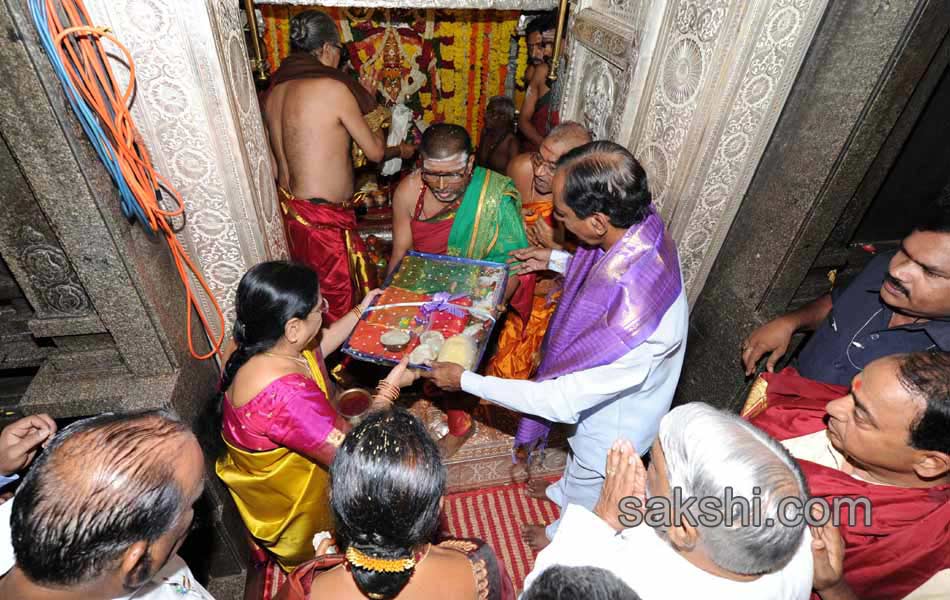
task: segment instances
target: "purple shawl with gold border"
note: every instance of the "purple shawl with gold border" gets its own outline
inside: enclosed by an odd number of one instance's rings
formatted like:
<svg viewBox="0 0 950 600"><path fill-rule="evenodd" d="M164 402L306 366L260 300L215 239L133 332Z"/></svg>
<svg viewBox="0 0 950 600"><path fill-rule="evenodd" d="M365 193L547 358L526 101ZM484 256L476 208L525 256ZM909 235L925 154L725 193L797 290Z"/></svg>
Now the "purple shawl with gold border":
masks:
<svg viewBox="0 0 950 600"><path fill-rule="evenodd" d="M638 346L655 331L666 312L680 294L682 286L678 256L674 242L667 235L661 218L652 211L642 222L629 228L623 237L606 253L601 248L580 247L568 266L562 295L542 346L542 359L535 380L544 381L570 373L605 365L617 360ZM515 449L523 447L530 452L545 443L551 423L534 416L523 416L515 440Z"/></svg>

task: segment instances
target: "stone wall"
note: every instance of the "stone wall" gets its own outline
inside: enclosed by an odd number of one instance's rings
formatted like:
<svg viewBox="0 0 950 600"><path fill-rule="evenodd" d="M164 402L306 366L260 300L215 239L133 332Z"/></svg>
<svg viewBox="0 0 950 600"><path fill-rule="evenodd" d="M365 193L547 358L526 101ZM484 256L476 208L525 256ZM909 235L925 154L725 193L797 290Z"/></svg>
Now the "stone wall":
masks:
<svg viewBox="0 0 950 600"><path fill-rule="evenodd" d="M747 384L739 364L740 342L752 329L788 309L809 270L815 265L821 251L838 225L853 231L899 152L934 84L928 72L941 72L950 59L947 38L950 16L943 1L927 0L912 2L857 2L833 0L828 9L770 141L709 276L707 284L693 309L687 356L676 402L703 400L734 409L741 405ZM837 241L843 251L847 235Z"/></svg>
<svg viewBox="0 0 950 600"><path fill-rule="evenodd" d="M624 143L643 162L659 209L679 247L690 304L695 304L724 238L739 208L828 0L765 0L747 3L724 0L582 0L572 25L572 73L564 106L566 117L586 123L599 137Z"/></svg>

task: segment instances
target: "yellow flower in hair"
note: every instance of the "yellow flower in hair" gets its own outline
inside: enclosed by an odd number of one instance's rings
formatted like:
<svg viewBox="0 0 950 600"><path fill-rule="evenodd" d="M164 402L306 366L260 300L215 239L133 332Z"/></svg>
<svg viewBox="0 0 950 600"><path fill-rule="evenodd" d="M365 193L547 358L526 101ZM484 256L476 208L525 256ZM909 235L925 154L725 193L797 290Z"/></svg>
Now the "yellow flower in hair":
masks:
<svg viewBox="0 0 950 600"><path fill-rule="evenodd" d="M415 566L416 562L414 557L401 558L397 559L389 559L370 556L351 546L346 551L345 556L348 562L353 565L362 569L376 572L393 573L403 572L411 569Z"/></svg>

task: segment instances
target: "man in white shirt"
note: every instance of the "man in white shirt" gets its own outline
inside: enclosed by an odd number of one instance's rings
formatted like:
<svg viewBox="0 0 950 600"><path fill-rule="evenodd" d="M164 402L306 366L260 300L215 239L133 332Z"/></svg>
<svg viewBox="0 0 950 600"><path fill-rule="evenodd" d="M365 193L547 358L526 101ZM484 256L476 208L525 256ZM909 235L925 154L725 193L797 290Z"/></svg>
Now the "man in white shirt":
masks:
<svg viewBox="0 0 950 600"><path fill-rule="evenodd" d="M172 599L211 599L176 553L190 530L194 505L203 491L204 460L198 441L185 424L163 412L155 411L130 415L104 415L74 423L54 438L23 480L14 499L0 507L0 598L42 598L59 600ZM9 557L11 545L16 562Z"/></svg>
<svg viewBox="0 0 950 600"><path fill-rule="evenodd" d="M648 471L629 442L618 442L609 450L603 491L593 512L576 505L568 506L552 544L538 555L534 569L525 580L525 590L551 565L596 566L615 573L644 600L691 598L742 600L806 600L811 593L813 572L811 538L800 512L808 498L804 479L794 460L775 440L737 417L701 403L692 403L675 408L661 420Z"/></svg>
<svg viewBox="0 0 950 600"><path fill-rule="evenodd" d="M464 391L524 414L514 443L531 451L543 446L551 422L577 424L569 440L571 453L562 478L546 490L547 497L565 509L569 503L593 509L604 479L603 456L616 438L626 437L645 450L654 441L659 420L670 406L684 358L688 323L688 310L676 248L653 209L645 172L635 158L619 144L600 141L577 147L560 158L554 180L554 216L583 243L575 255L536 247L512 253L522 263L512 270L519 272L550 270L566 274L563 291L542 347L542 360L534 381L519 381L480 376L453 364L437 363L424 375L443 389ZM534 549L544 548L556 531L557 521L548 527L528 526L522 535Z"/></svg>

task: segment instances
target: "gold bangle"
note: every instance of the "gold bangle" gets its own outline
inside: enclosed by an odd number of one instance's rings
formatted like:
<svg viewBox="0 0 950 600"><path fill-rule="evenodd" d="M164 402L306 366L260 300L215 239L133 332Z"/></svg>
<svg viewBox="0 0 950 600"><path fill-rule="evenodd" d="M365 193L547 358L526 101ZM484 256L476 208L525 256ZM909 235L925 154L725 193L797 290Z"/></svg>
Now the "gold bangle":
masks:
<svg viewBox="0 0 950 600"><path fill-rule="evenodd" d="M360 319L364 311L360 308L359 304L353 308L350 312L354 313L357 319Z"/></svg>
<svg viewBox="0 0 950 600"><path fill-rule="evenodd" d="M373 404L380 402L384 402L391 406L395 403L388 398L378 394L374 394L371 400Z"/></svg>
<svg viewBox="0 0 950 600"><path fill-rule="evenodd" d="M380 387L378 389L381 395L393 401L399 398L399 390L390 388Z"/></svg>
<svg viewBox="0 0 950 600"><path fill-rule="evenodd" d="M401 392L399 387L385 380L380 380L377 387L377 393L381 396L393 402L399 398Z"/></svg>

